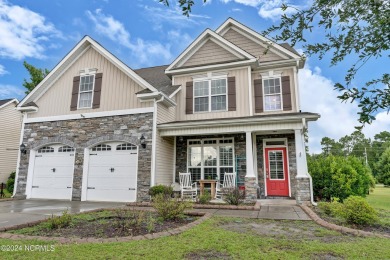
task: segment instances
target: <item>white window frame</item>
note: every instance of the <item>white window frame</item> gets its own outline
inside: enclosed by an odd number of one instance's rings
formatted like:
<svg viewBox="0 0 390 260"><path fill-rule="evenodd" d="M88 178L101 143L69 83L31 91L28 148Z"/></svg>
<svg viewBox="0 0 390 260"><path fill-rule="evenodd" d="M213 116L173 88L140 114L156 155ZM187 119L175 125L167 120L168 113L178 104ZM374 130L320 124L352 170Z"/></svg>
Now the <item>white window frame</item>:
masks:
<svg viewBox="0 0 390 260"><path fill-rule="evenodd" d="M198 78L194 79L193 84L193 109L194 113L199 113L220 112L224 112L228 111L228 84L227 75L224 75L220 76L215 76L203 78ZM226 91L225 95L226 99L226 105L225 109L217 110L212 110L212 97L217 96L223 96L223 94L216 94L212 95L211 92L211 82L214 80L222 80L220 79L224 79L226 84ZM207 81L208 83L208 95L200 96L195 96L195 83L198 82L205 82ZM208 110L206 111L196 111L195 108L195 99L198 98L205 98L203 97L207 97L209 101L208 104Z"/></svg>
<svg viewBox="0 0 390 260"><path fill-rule="evenodd" d="M86 68L86 69L80 71L80 79L79 83L78 94L77 109L91 109L93 106L94 91L95 85L95 81L96 73L97 69L90 69ZM87 76L93 76L92 90L90 91L81 91L81 78ZM88 92L92 92L91 99L91 103L89 107L80 107L80 97L81 93L90 93Z"/></svg>
<svg viewBox="0 0 390 260"><path fill-rule="evenodd" d="M282 82L281 77L282 79L282 72L280 71L275 71L271 70L263 73L260 73L262 81L263 105L263 111L266 112L283 111L283 97ZM281 99L280 105L280 109L267 110L266 107L266 95L268 96L270 95L274 95L276 94L265 94L265 86L264 81L271 79L279 79L280 85L280 101Z"/></svg>
<svg viewBox="0 0 390 260"><path fill-rule="evenodd" d="M218 180L220 180L221 174L220 169L223 168L232 168L232 172L235 172L235 153L234 138L208 138L204 139L188 139L187 142L187 172L191 172L188 170L191 168L201 169L201 178L203 181L205 174L204 169L207 168L216 168L217 170L217 176ZM209 146L216 147L217 149L217 165L215 166L205 166L204 163L204 147L211 147ZM233 146L232 147L232 166L225 166L220 164L220 147L223 146L227 146L229 145ZM189 149L191 147L200 147L201 149L201 165L199 166L190 166L190 159L189 154L190 156ZM214 140L217 142L214 144L205 144L204 141ZM229 143L220 143L220 140L230 140L233 142ZM190 144L190 141L200 141L200 144ZM198 181L196 180L191 180L194 181Z"/></svg>

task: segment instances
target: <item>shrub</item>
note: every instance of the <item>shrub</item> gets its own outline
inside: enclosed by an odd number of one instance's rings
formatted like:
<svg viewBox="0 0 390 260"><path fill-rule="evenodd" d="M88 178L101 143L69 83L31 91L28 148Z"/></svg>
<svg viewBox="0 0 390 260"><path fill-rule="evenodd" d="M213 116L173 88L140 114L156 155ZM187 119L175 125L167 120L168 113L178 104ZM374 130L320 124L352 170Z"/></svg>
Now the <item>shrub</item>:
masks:
<svg viewBox="0 0 390 260"><path fill-rule="evenodd" d="M351 195L361 196L363 197L368 194L370 189L375 184L374 179L369 168L360 160L353 156L346 157L332 155L326 156L320 155L322 156L308 156L308 163L309 171L313 179L313 187L314 195L317 199L329 201L334 197L339 198L341 202Z"/></svg>
<svg viewBox="0 0 390 260"><path fill-rule="evenodd" d="M13 172L12 172L9 177L6 183L6 188L8 191L8 192L12 194L14 189L15 178L15 174L17 173Z"/></svg>
<svg viewBox="0 0 390 260"><path fill-rule="evenodd" d="M68 212L68 210L65 210L62 214L61 216L56 216L52 215L52 216L48 221L48 228L51 229L56 229L68 227L71 223L72 219L72 217Z"/></svg>
<svg viewBox="0 0 390 260"><path fill-rule="evenodd" d="M179 200L181 199L179 198L168 198L162 194L157 194L154 198L152 204L153 208L157 211L158 215L165 220L168 220L182 218L184 215L184 211L192 208L192 202Z"/></svg>
<svg viewBox="0 0 390 260"><path fill-rule="evenodd" d="M206 204L210 202L211 198L211 194L206 190L205 189L203 194L199 196L199 198L198 202L201 204Z"/></svg>
<svg viewBox="0 0 390 260"><path fill-rule="evenodd" d="M227 188L223 189L223 200L229 204L230 205L238 205L242 203L245 198L245 191L241 190L238 189L240 188Z"/></svg>
<svg viewBox="0 0 390 260"><path fill-rule="evenodd" d="M376 164L376 166L378 173L378 181L386 186L390 186L390 147L384 151L379 160Z"/></svg>
<svg viewBox="0 0 390 260"><path fill-rule="evenodd" d="M146 220L145 212L144 211L140 211L130 210L122 208L120 208L115 210L115 226L122 231L129 230L134 231L132 230L137 230L141 229L143 224Z"/></svg>
<svg viewBox="0 0 390 260"><path fill-rule="evenodd" d="M342 211L339 212L342 217L347 221L347 223L359 225L363 225L375 223L378 219L378 213L368 203L364 198L357 196L351 196L345 200L343 204Z"/></svg>
<svg viewBox="0 0 390 260"><path fill-rule="evenodd" d="M152 187L151 187L149 191L149 196L150 194L153 198L154 197L158 194L162 194L167 197L172 197L173 193L173 188L171 186L161 185L157 185Z"/></svg>
<svg viewBox="0 0 390 260"><path fill-rule="evenodd" d="M340 213L343 209L343 204L338 201L338 199L335 199L331 202L319 202L318 205L319 209L326 215L336 217L340 215Z"/></svg>

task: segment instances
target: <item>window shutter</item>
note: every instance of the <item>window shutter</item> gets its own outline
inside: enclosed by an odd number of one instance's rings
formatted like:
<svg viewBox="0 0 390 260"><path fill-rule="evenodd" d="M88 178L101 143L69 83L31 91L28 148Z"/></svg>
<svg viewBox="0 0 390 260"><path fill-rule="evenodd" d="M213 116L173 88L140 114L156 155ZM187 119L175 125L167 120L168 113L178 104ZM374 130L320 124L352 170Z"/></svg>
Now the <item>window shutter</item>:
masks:
<svg viewBox="0 0 390 260"><path fill-rule="evenodd" d="M75 76L73 79L73 87L72 92L71 103L70 110L72 111L77 110L78 94L79 92L80 76Z"/></svg>
<svg viewBox="0 0 390 260"><path fill-rule="evenodd" d="M235 77L228 77L228 111L236 111L236 84Z"/></svg>
<svg viewBox="0 0 390 260"><path fill-rule="evenodd" d="M190 82L186 82L186 114L193 114L193 83L192 81Z"/></svg>
<svg viewBox="0 0 390 260"><path fill-rule="evenodd" d="M92 107L93 109L101 107L100 106L101 91L102 85L102 73L97 73L95 76L95 83L93 97L93 103Z"/></svg>
<svg viewBox="0 0 390 260"><path fill-rule="evenodd" d="M254 81L254 85L255 103L255 111L256 113L260 113L263 112L263 94L262 83L262 79L255 79Z"/></svg>
<svg viewBox="0 0 390 260"><path fill-rule="evenodd" d="M281 81L282 79L282 86L283 104L283 110L292 110L291 92L290 85L290 77L288 76L282 76Z"/></svg>

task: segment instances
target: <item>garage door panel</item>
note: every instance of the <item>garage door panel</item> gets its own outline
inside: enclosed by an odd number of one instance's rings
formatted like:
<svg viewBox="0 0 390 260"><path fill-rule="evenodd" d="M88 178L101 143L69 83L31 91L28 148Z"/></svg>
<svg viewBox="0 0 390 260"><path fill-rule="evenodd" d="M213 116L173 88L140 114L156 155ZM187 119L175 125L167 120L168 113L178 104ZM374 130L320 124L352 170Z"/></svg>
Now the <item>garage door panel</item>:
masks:
<svg viewBox="0 0 390 260"><path fill-rule="evenodd" d="M90 164L96 166L102 166L102 167L107 165L112 166L110 165L119 166L136 166L137 162L137 160L136 160L138 156L133 154L117 154L113 153L110 155L105 154L103 155L91 155L90 158Z"/></svg>
<svg viewBox="0 0 390 260"><path fill-rule="evenodd" d="M123 202L134 201L136 197L136 191L134 190L114 190L110 189L104 190L93 190L89 189L88 191L87 189L87 194L88 198L91 198L88 200L95 201L114 201ZM104 191L104 195L100 194Z"/></svg>
<svg viewBox="0 0 390 260"><path fill-rule="evenodd" d="M54 199L70 199L71 197L74 168L74 151L66 152L58 152L58 148L62 145L52 145L51 152L41 153L37 152L35 159L34 164L31 192L31 198Z"/></svg>
<svg viewBox="0 0 390 260"><path fill-rule="evenodd" d="M136 150L113 150L107 151L90 151L87 181L86 198L87 200L96 201L115 201L128 202L136 200L137 174L137 169L138 155ZM107 143L113 148L122 143Z"/></svg>

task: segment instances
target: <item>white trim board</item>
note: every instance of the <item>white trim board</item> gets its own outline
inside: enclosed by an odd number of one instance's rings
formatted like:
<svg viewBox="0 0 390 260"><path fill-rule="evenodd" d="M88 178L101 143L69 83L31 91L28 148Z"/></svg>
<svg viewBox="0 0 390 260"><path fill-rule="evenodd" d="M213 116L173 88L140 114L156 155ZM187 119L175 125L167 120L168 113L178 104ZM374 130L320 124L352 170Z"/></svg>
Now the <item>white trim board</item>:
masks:
<svg viewBox="0 0 390 260"><path fill-rule="evenodd" d="M12 103L15 102L17 106L17 104L20 102L16 99L17 98L13 99L4 104L0 106L0 109L7 106Z"/></svg>
<svg viewBox="0 0 390 260"><path fill-rule="evenodd" d="M86 113L72 114L56 116L43 117L31 118L26 118L25 123L47 122L52 121L58 121L71 120L89 118L106 117L110 116L127 115L145 113L149 113L154 112L154 108L152 107L148 107L144 108L140 108L123 110L117 110L101 112Z"/></svg>

